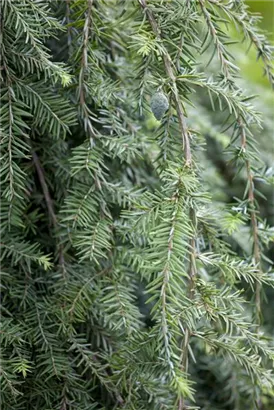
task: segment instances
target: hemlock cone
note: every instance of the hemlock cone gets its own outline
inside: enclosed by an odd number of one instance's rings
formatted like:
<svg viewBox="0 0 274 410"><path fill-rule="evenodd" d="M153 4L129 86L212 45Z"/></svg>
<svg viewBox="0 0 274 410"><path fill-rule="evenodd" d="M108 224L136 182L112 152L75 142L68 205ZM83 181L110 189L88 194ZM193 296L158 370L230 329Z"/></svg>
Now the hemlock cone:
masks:
<svg viewBox="0 0 274 410"><path fill-rule="evenodd" d="M273 409L273 272L270 258L273 247L273 156L268 147L273 141L272 97L266 85L254 84L251 75L257 70L253 61L257 54L267 80L273 84L271 46L258 27L259 17L251 13L243 0L168 0L106 0L6 0L1 3L0 43L1 69L1 404L1 410L188 409L218 410ZM150 95L162 89L160 109L155 106L155 95L150 108ZM243 54L251 44L250 53L239 70Z"/></svg>
<svg viewBox="0 0 274 410"><path fill-rule="evenodd" d="M151 105L151 110L156 119L159 120L163 117L165 113L168 109L169 107L169 103L167 97L162 93L155 93L152 97L150 107Z"/></svg>

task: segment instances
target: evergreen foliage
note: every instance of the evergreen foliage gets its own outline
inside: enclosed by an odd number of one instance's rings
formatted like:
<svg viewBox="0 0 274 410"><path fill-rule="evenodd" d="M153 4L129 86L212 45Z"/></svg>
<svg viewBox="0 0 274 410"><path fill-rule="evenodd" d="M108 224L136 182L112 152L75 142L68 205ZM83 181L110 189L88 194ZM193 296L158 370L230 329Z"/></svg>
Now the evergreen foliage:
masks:
<svg viewBox="0 0 274 410"><path fill-rule="evenodd" d="M273 298L274 279L270 254L273 241L272 189L274 180L269 146L273 141L268 94L242 79L237 64L237 41L254 48L269 81L273 85L272 48L258 26L258 16L251 13L243 0L2 0L1 5L0 40L1 72L1 410L179 409L232 410L253 409L270 410L274 408L273 341L273 319L266 300ZM153 107L153 98L159 91L164 99L160 115ZM235 27L241 35L233 35Z"/></svg>

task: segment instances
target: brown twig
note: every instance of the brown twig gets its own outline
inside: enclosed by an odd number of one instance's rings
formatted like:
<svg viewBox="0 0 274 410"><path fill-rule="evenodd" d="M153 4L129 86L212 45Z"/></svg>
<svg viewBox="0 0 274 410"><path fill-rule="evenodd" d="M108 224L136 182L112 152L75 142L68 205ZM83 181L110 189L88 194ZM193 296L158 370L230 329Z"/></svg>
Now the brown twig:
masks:
<svg viewBox="0 0 274 410"><path fill-rule="evenodd" d="M53 204L44 175L44 171L41 164L38 156L35 151L32 151L32 154L33 160L37 173L41 186L45 199L47 207L50 220L53 225L56 230L58 226L57 218L55 213ZM59 255L59 264L64 268L65 261L64 260L63 248L62 244L59 243L58 247Z"/></svg>
<svg viewBox="0 0 274 410"><path fill-rule="evenodd" d="M68 46L68 52L70 58L71 56L71 52L72 34L72 29L70 25L70 0L65 0L66 2L66 22L68 25L67 32L68 38L67 42Z"/></svg>
<svg viewBox="0 0 274 410"><path fill-rule="evenodd" d="M251 225L253 240L253 254L255 263L260 273L262 271L261 260L261 256L259 243L258 226L254 193L254 182L253 175L251 169L251 165L249 160L245 159L246 170L247 174L248 182L248 201L250 205L250 211ZM260 324L261 310L261 285L257 280L256 285L256 290L255 299L256 311L257 323ZM245 126L244 125L241 117L239 116L237 120L241 138L241 149L245 154L247 146Z"/></svg>
<svg viewBox="0 0 274 410"><path fill-rule="evenodd" d="M46 181L45 182L44 172L37 154L33 151L32 154L33 160L39 179L47 205L48 211L51 221L55 228L57 225L57 220L53 207L52 199L51 199Z"/></svg>

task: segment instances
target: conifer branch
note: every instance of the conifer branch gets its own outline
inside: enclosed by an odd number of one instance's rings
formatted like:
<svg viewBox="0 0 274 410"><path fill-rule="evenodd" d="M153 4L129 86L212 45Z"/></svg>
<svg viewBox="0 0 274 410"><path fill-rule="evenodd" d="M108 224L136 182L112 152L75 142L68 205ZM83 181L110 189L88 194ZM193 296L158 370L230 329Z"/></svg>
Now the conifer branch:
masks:
<svg viewBox="0 0 274 410"><path fill-rule="evenodd" d="M273 47L267 40L266 36L255 26L259 16L251 15L247 12L248 6L242 1L235 3L234 7L230 7L232 5L221 0L207 0L215 6L219 7L236 25L241 28L244 34L245 38L249 39L257 51L258 60L260 57L264 65L265 74L273 88L274 86L273 61Z"/></svg>
<svg viewBox="0 0 274 410"><path fill-rule="evenodd" d="M248 191L248 199L250 206L251 228L253 239L253 254L255 263L261 273L261 259L258 232L258 225L256 211L254 192L254 182L249 159L245 159L245 163L247 175ZM234 82L233 73L235 70L235 66L231 64L225 55L225 47L219 38L216 28L206 7L205 8L204 0L198 0L201 8L206 20L213 39L218 52L218 56L226 80L230 81L231 85L235 86ZM230 8L216 0L210 0L210 2L222 8L228 15L233 17L244 30L255 45L259 52L259 54L262 58L265 65L266 72L270 82L274 79L271 78L271 70L272 68L269 62L269 56L263 51L263 47L259 39L251 29L250 29L248 24L244 24L244 20L239 18L238 13L232 13ZM241 114L240 113L236 119L241 137L241 149L244 154L246 153L247 145L245 125ZM260 323L261 311L261 303L260 299L261 289L261 283L257 281L256 284L255 298L257 322ZM248 14L244 13L245 20Z"/></svg>
<svg viewBox="0 0 274 410"><path fill-rule="evenodd" d="M195 236L193 235L190 242L190 249L189 272L189 276L190 280L189 285L189 298L192 302L194 298L195 285L195 281L197 276L196 259L196 245ZM185 373L188 373L188 352L190 341L191 336L191 332L189 328L185 328L185 336L183 342L183 346L181 358L182 368ZM192 207L190 210L190 216L194 229L196 229L197 222L195 212ZM178 410L184 410L184 397L180 396L178 406Z"/></svg>
<svg viewBox="0 0 274 410"><path fill-rule="evenodd" d="M94 0L87 0L87 5L88 5L86 13L86 17L84 26L83 31L82 55L81 64L81 68L79 77L80 97L80 103L82 106L85 105L85 86L84 84L85 80L85 76L88 65L88 43L90 34L91 26L91 12L93 1Z"/></svg>
<svg viewBox="0 0 274 410"><path fill-rule="evenodd" d="M166 73L172 83L172 92L176 108L179 124L181 130L185 156L186 166L191 167L192 165L192 155L190 145L189 133L187 127L184 115L184 112L180 98L176 82L176 75L173 68L171 58L166 49L162 57L164 64ZM190 242L190 256L189 279L189 290L192 298L194 291L196 271L195 266L195 237L194 234ZM156 20L152 12L148 7L146 0L138 0L146 14L156 38L161 38L161 33ZM188 352L190 339L190 330L186 329L185 333L184 344L182 355L182 364L183 370L187 373ZM163 305L164 329L166 329L167 325L165 317L165 311L166 297L165 290L169 280L168 277L168 270L165 268L164 272L165 276L161 292ZM176 213L175 212L171 222L171 230L169 235L168 248L168 261L172 251L174 234ZM178 410L182 410L184 406L184 399L180 393ZM191 219L195 219L195 211L192 207L190 210ZM168 344L166 330L165 331L165 340ZM175 196L175 201L178 201L178 196ZM167 267L169 266L167 262L166 268Z"/></svg>
<svg viewBox="0 0 274 410"><path fill-rule="evenodd" d="M162 328L164 340L165 348L167 353L169 365L171 361L169 344L168 325L166 309L167 309L167 287L169 286L170 266L170 261L173 250L173 243L175 231L177 214L178 210L179 193L179 189L177 188L176 192L173 198L174 203L174 207L173 214L171 218L171 228L169 234L167 252L167 260L163 270L164 277L161 289L162 307ZM171 366L172 370L173 372L173 366Z"/></svg>
<svg viewBox="0 0 274 410"><path fill-rule="evenodd" d="M85 21L82 34L82 52L80 65L79 82L79 98L80 108L82 111L84 119L84 126L86 131L92 139L95 135L95 131L92 125L90 117L90 111L87 104L86 97L86 86L87 88L86 82L88 66L88 51L90 35L92 22L92 10L93 0L87 0L87 7L86 12Z"/></svg>
<svg viewBox="0 0 274 410"><path fill-rule="evenodd" d="M254 193L254 184L253 175L251 170L251 166L250 161L246 157L245 162L247 176L248 190L248 198L250 209L251 224L251 228L253 239L253 254L255 263L260 273L262 273L260 248L258 232L258 225L256 209ZM256 284L255 298L257 323L260 323L261 317L261 283L257 281ZM247 148L247 143L245 126L240 115L237 120L241 139L241 150L245 155Z"/></svg>
<svg viewBox="0 0 274 410"><path fill-rule="evenodd" d="M14 197L15 193L14 188L14 179L13 174L14 176L13 167L13 159L12 150L13 132L12 133L13 116L12 106L11 89L10 90L11 85L10 82L8 85L8 89L9 119L9 126L8 139L9 137L8 146L9 170L9 203L10 201L8 219L9 225L10 227L11 217L12 204Z"/></svg>
<svg viewBox="0 0 274 410"><path fill-rule="evenodd" d="M11 221L12 203L15 195L14 182L13 157L12 150L12 145L14 137L13 136L13 130L12 130L14 119L13 115L12 102L13 98L12 97L12 82L7 61L5 55L4 41L3 40L4 26L2 16L2 10L0 10L0 49L1 47L0 56L0 66L1 70L5 73L6 77L8 98L8 158L9 176L8 181L9 179L9 193L8 197L9 203L8 220L9 228ZM1 80L2 82L2 75Z"/></svg>
<svg viewBox="0 0 274 410"><path fill-rule="evenodd" d="M53 202L51 198L47 184L45 178L43 169L38 156L34 150L32 153L33 160L41 186L43 192L47 207L49 215L50 220L52 223L55 229L57 229L58 225L56 214L55 215L54 209ZM65 263L62 244L59 244L58 249L59 247L59 263L62 267L63 268L63 272L65 271L64 267Z"/></svg>
<svg viewBox="0 0 274 410"><path fill-rule="evenodd" d="M55 228L57 225L57 219L53 208L53 204L48 188L46 181L45 182L44 172L40 163L40 161L37 154L33 150L32 157L33 155L33 160L39 179L42 189L46 202L50 219L54 226Z"/></svg>
<svg viewBox="0 0 274 410"><path fill-rule="evenodd" d="M191 166L192 160L192 156L190 146L190 139L188 130L184 115L184 112L180 98L179 93L176 82L176 76L173 69L172 60L166 49L162 57L164 63L165 69L167 76L171 79L172 85L172 92L178 117L178 119L182 135L182 139L184 148L186 164L187 166ZM148 19L156 38L161 39L161 31L154 16L152 12L148 7L146 0L138 0L146 15Z"/></svg>
<svg viewBox="0 0 274 410"><path fill-rule="evenodd" d="M219 60L221 64L221 68L225 77L228 79L230 76L232 70L232 66L229 61L227 57L225 47L223 43L220 39L218 34L218 30L213 21L210 14L205 5L205 0L198 0L201 9L210 33L217 51L217 53ZM234 69L236 68L233 65Z"/></svg>
<svg viewBox="0 0 274 410"><path fill-rule="evenodd" d="M70 0L66 0L66 22L68 26L67 29L67 33L68 39L67 39L69 54L69 58L71 55L72 37L72 30L70 25L70 13L71 15L70 8Z"/></svg>

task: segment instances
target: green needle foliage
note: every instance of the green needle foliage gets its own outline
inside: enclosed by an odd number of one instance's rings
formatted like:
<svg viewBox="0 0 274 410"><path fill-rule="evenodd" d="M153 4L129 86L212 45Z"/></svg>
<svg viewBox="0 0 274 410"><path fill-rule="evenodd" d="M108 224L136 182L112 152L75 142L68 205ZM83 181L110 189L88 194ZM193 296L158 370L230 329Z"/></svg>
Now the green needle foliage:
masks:
<svg viewBox="0 0 274 410"><path fill-rule="evenodd" d="M274 408L273 341L273 318L271 311L274 281L270 254L273 244L273 172L270 146L273 142L269 91L242 79L236 62L248 47L255 49L264 75L273 83L272 48L258 25L259 17L251 13L243 0L3 0L1 4L0 28L1 82L1 410L74 410L109 409L146 410L173 409L234 410L251 409L270 410ZM163 103L159 113L155 107L155 95L160 95Z"/></svg>

